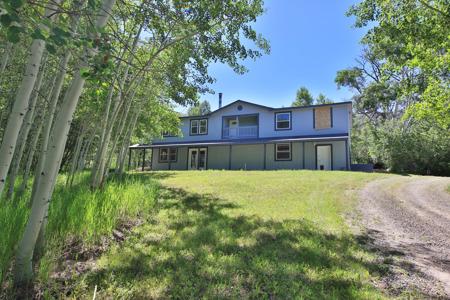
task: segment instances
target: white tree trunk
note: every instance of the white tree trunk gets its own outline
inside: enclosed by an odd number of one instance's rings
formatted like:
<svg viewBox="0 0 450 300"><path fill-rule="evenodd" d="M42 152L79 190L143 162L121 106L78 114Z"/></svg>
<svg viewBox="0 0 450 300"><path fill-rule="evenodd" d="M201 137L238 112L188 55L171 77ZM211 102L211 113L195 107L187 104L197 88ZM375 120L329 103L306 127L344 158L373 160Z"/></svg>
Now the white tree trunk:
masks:
<svg viewBox="0 0 450 300"><path fill-rule="evenodd" d="M36 104L39 97L41 87L45 72L46 58L45 56L42 60L43 61L42 66L37 78L34 89L31 96L28 112L26 114L20 133L18 141L18 146L16 149L14 157L14 161L11 168L8 180L9 180L9 185L7 194L7 198L11 198L13 194L15 182L19 171L22 159L23 154L27 143L29 133L34 121Z"/></svg>
<svg viewBox="0 0 450 300"><path fill-rule="evenodd" d="M75 110L85 82L79 71L77 71L65 96L60 110L56 118L45 160L45 164L40 175L40 182L32 200L32 206L30 216L21 240L18 245L16 259L14 268L15 284L19 285L28 283L32 278L32 261L33 253L41 226L45 216L47 214L52 192L53 192L69 130L70 130L71 120ZM95 28L103 28L108 20L116 0L104 0L102 7L98 14L95 24ZM87 65L84 58L79 65L78 70Z"/></svg>
<svg viewBox="0 0 450 300"><path fill-rule="evenodd" d="M137 110L135 111L134 111L130 127L128 129L125 137L124 137L120 151L118 162L118 167L116 171L117 174L123 174L126 157L128 152L128 148L130 143L131 137L137 122L137 120L139 116L139 111Z"/></svg>
<svg viewBox="0 0 450 300"><path fill-rule="evenodd" d="M20 85L18 88L12 111L9 117L0 148L0 198L2 194L5 186L7 176L14 153L20 129L22 125L24 117L28 109L29 99L36 80L45 46L45 41L36 38L32 43L30 50L30 54L27 61L24 74ZM50 17L54 11L56 6L62 0L54 0L49 2L44 15L46 17Z"/></svg>
<svg viewBox="0 0 450 300"><path fill-rule="evenodd" d="M80 132L78 136L75 148L73 155L71 164L71 168L67 177L66 186L70 187L72 186L74 177L77 170L78 163L79 157L81 153L81 149L83 142L85 134L85 129L83 125L82 126Z"/></svg>
<svg viewBox="0 0 450 300"><path fill-rule="evenodd" d="M102 185L106 168L108 164L106 158L113 128L123 101L123 91L125 84L128 80L130 67L133 61L134 57L134 52L138 44L139 40L143 27L141 24L133 40L133 42L130 51L130 55L127 61L125 68L124 73L119 83L119 91L115 98L114 103L115 104L110 118L105 120L108 122L105 125L106 132L102 133L102 138L100 141L100 145L97 159L94 167L92 171L92 178L91 185L93 188L97 188Z"/></svg>

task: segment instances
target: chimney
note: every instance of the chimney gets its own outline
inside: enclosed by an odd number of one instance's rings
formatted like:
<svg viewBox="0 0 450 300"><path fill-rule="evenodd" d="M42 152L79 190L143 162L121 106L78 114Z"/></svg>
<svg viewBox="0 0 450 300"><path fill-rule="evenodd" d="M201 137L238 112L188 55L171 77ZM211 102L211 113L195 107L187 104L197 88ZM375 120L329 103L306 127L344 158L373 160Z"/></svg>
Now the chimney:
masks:
<svg viewBox="0 0 450 300"><path fill-rule="evenodd" d="M222 106L222 97L223 93L220 92L219 95L219 108L223 107Z"/></svg>

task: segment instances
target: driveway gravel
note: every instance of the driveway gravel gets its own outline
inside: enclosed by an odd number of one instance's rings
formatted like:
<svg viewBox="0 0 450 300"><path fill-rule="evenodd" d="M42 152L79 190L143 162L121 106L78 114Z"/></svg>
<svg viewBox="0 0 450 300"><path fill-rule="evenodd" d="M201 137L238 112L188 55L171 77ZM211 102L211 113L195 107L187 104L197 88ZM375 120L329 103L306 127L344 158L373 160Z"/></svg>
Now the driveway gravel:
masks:
<svg viewBox="0 0 450 300"><path fill-rule="evenodd" d="M450 299L450 194L447 189L450 184L450 178L436 177L398 176L371 182L361 191L359 208L363 232L363 239L369 248L381 255L384 264L389 265L389 270L378 284L393 294L398 294L413 290L422 295L418 297Z"/></svg>

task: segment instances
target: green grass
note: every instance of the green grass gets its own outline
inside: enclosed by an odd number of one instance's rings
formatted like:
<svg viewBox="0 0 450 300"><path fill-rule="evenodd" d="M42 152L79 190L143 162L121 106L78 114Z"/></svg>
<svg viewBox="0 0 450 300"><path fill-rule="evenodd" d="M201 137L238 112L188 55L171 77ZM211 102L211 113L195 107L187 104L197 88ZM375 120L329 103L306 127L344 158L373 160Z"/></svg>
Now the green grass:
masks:
<svg viewBox="0 0 450 300"><path fill-rule="evenodd" d="M94 192L89 189L88 179L90 174L86 172L79 176L76 185L71 188L65 188L65 175L59 176L58 181L49 211L49 218L47 230L47 247L38 272L40 280L47 280L48 274L61 254L61 249L69 239L82 241L87 246L97 243L102 236L109 235L119 222L136 218L140 215L150 212L155 203L158 191L158 184L139 174L130 175L120 179L114 179L107 183L104 189ZM26 224L29 213L29 209L27 201L29 197L29 191L22 198L11 201L0 200L0 282L2 282L13 257L15 248Z"/></svg>
<svg viewBox="0 0 450 300"><path fill-rule="evenodd" d="M140 299L145 298L185 298L280 299L377 299L386 297L369 283L387 269L375 262L374 256L361 248L348 228L344 220L344 215L352 211L355 204L355 191L369 181L388 175L345 172L279 171L256 172L236 171L205 171L201 172L159 172L148 175L149 180L156 177L165 188L161 192L154 214L148 223L136 228L132 236L122 244L114 246L100 258L96 270L78 278L72 296L76 298L91 298L96 285L98 298Z"/></svg>

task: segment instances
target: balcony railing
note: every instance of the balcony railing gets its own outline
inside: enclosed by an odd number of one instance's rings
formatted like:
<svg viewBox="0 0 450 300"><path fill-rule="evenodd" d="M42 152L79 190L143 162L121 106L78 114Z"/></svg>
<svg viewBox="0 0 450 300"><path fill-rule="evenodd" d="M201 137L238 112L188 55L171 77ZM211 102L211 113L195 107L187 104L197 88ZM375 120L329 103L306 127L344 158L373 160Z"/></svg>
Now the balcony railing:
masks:
<svg viewBox="0 0 450 300"><path fill-rule="evenodd" d="M238 138L256 138L258 135L258 126L240 126L236 127L228 128L223 128L223 138L231 138L229 139Z"/></svg>

